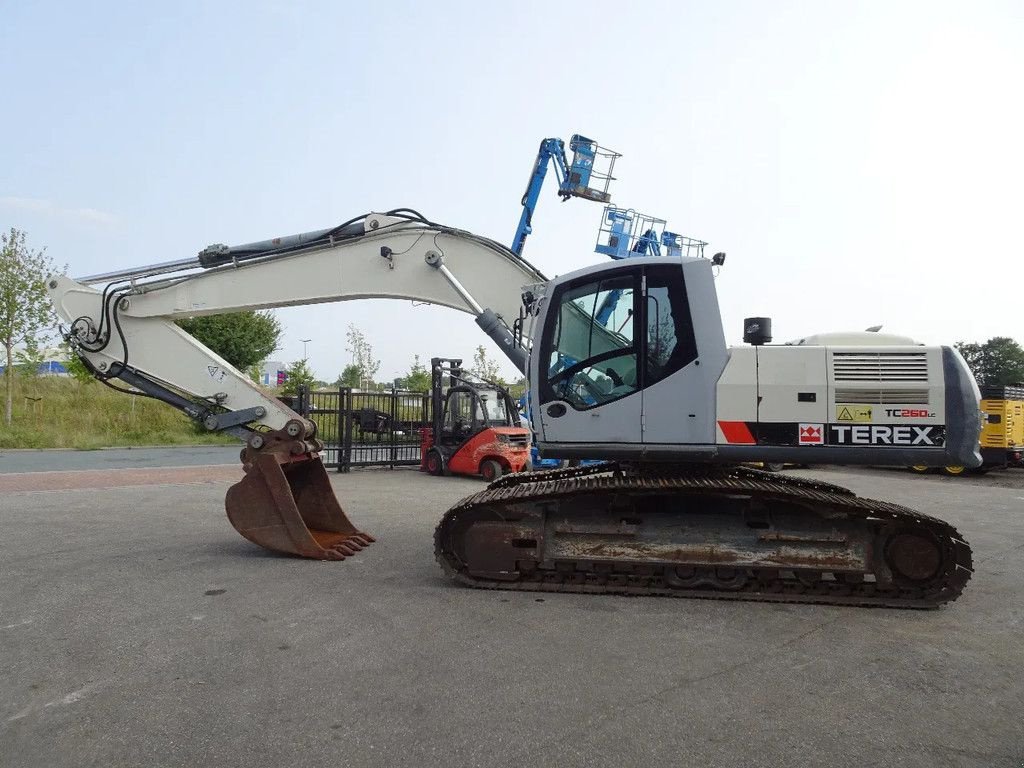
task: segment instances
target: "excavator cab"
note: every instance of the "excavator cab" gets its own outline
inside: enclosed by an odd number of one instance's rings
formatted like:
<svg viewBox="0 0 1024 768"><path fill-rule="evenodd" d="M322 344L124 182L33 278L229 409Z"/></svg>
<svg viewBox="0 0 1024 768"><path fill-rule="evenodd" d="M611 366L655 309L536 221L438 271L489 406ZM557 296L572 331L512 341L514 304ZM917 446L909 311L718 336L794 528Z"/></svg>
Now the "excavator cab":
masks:
<svg viewBox="0 0 1024 768"><path fill-rule="evenodd" d="M535 329L530 378L539 403L532 416L540 445L557 446L554 455L577 459L595 455L627 458L626 454L641 452L652 436L674 429L672 442L714 444L715 422L708 405L714 402L716 382L728 356L708 260L651 257L643 259L627 259L582 270L567 279L552 281L540 306L539 326Z"/></svg>
<svg viewBox="0 0 1024 768"><path fill-rule="evenodd" d="M432 372L432 423L431 438L424 448L422 468L434 475L451 474L479 475L490 481L506 473L523 471L529 464L530 432L519 424L518 411L506 389L490 382L473 380L461 368L461 359L432 358L431 362Z"/></svg>

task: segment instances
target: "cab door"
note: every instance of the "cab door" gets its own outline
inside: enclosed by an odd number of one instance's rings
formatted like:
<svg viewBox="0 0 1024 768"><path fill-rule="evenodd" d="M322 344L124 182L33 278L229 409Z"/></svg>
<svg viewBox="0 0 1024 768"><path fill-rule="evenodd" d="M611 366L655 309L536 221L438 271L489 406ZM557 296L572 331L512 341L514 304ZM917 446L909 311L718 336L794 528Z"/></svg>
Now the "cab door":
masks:
<svg viewBox="0 0 1024 768"><path fill-rule="evenodd" d="M648 261L645 266L642 336L644 341L643 372L644 443L650 446L711 445L716 441L716 386L728 359L710 262L702 258L672 263Z"/></svg>
<svg viewBox="0 0 1024 768"><path fill-rule="evenodd" d="M554 286L546 308L538 355L531 362L532 381L539 383L537 395L538 408L534 418L540 440L546 443L603 444L639 444L642 438L639 333L641 270L639 266L616 266L592 270L587 274Z"/></svg>

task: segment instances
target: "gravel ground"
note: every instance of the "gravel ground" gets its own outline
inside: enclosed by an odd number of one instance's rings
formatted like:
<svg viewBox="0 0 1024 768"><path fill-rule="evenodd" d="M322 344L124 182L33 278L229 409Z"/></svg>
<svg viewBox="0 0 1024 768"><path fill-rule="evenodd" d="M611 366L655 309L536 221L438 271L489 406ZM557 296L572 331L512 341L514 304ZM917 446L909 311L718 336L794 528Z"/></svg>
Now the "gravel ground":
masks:
<svg viewBox="0 0 1024 768"><path fill-rule="evenodd" d="M223 516L223 494L231 478L199 469L193 474L118 475L97 483L92 472L4 491L0 513L0 766L216 765L221 766L786 766L965 766L1019 768L1024 760L1024 599L1024 484L1021 473L972 478L919 477L896 471L835 469L800 471L948 519L963 531L975 550L976 574L959 601L937 611L898 611L687 600L475 591L448 583L432 559L431 532L443 508L482 485L471 479L427 477L411 471L364 471L331 477L345 508L379 542L345 563L310 562L267 554L237 536Z"/></svg>

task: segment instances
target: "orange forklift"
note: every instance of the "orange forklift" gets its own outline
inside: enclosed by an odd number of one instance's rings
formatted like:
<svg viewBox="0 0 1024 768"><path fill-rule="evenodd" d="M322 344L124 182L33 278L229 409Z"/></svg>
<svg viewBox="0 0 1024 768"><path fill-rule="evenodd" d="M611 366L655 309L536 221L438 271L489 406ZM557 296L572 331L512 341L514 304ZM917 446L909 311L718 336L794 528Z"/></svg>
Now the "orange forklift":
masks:
<svg viewBox="0 0 1024 768"><path fill-rule="evenodd" d="M530 452L530 430L521 426L518 411L513 400L504 388L463 371L461 359L431 358L431 398L432 428L423 432L421 469L435 476L453 474L481 476L489 482L507 473L524 471L529 468Z"/></svg>

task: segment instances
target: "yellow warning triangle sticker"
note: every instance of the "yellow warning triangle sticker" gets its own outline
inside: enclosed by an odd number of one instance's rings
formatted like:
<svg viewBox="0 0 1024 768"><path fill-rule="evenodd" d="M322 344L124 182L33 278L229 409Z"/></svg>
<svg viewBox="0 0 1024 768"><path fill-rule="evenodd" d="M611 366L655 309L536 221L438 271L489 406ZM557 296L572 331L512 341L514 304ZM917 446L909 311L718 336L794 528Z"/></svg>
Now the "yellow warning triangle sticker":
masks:
<svg viewBox="0 0 1024 768"><path fill-rule="evenodd" d="M852 422L853 418L848 408L844 407L838 416L838 420L848 420Z"/></svg>

